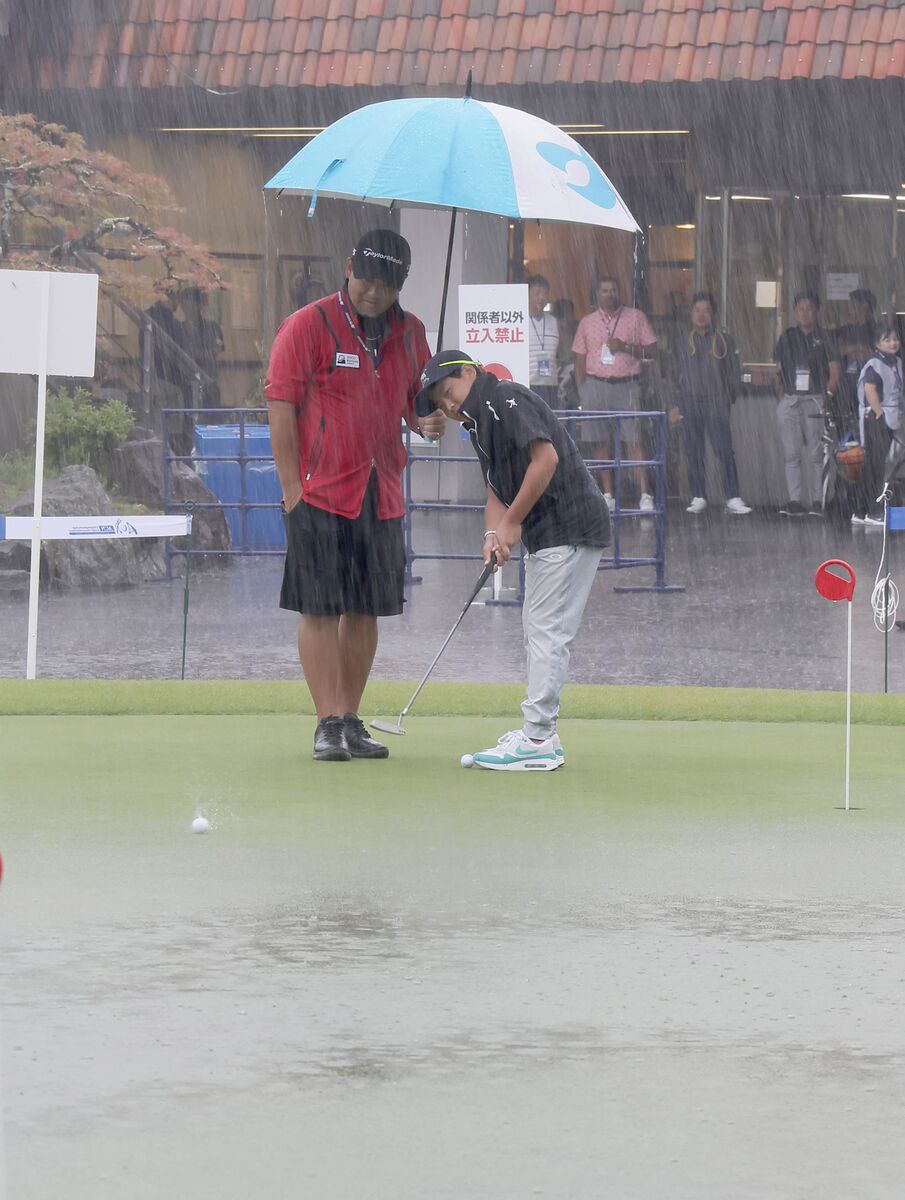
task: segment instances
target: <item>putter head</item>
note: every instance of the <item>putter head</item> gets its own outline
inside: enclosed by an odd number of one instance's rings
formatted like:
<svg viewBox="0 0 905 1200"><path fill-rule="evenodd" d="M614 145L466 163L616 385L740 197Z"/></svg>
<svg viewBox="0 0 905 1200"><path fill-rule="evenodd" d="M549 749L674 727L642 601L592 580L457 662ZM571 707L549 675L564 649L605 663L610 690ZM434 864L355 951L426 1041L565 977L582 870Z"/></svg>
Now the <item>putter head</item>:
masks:
<svg viewBox="0 0 905 1200"><path fill-rule="evenodd" d="M380 731L394 735L400 736L404 736L406 732L402 725L401 720L397 723L393 723L376 719L372 719L370 723L371 727Z"/></svg>

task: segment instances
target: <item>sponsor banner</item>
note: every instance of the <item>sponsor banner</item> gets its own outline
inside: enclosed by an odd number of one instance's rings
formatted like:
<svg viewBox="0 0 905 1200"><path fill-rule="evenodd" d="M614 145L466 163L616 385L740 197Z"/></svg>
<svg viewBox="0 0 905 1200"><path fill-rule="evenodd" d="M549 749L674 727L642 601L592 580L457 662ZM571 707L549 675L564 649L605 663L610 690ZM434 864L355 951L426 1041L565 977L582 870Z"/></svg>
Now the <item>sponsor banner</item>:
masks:
<svg viewBox="0 0 905 1200"><path fill-rule="evenodd" d="M42 517L40 525L41 540L76 540L171 537L187 535L191 529L191 515L173 515L58 517ZM0 540L32 540L33 517L0 517Z"/></svg>

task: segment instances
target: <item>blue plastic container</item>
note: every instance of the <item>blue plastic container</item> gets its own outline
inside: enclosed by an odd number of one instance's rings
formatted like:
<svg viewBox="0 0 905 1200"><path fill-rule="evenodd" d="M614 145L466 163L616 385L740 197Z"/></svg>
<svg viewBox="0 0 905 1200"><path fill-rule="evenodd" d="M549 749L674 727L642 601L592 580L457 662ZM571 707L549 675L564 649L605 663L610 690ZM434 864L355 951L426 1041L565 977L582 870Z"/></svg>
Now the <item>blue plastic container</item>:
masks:
<svg viewBox="0 0 905 1200"><path fill-rule="evenodd" d="M285 535L279 508L245 509L245 527L243 536L243 506L247 503L280 505L281 489L272 455L269 427L263 425L245 424L244 450L246 455L255 459L244 464L244 497L242 466L240 462L240 427L235 424L195 426L195 444L199 475L211 491L223 505L234 549L284 549ZM207 461L213 457L230 457L236 461ZM265 456L271 461L261 461L258 456Z"/></svg>

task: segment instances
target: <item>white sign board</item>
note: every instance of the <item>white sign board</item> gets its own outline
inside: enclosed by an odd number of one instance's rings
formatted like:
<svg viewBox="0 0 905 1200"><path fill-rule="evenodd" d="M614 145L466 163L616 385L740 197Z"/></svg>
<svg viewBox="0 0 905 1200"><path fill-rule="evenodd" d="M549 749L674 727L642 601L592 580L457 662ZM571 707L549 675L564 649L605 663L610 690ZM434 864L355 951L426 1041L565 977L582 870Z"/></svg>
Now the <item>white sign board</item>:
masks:
<svg viewBox="0 0 905 1200"><path fill-rule="evenodd" d="M778 286L776 281L764 281L756 280L755 306L758 308L776 308L777 304Z"/></svg>
<svg viewBox="0 0 905 1200"><path fill-rule="evenodd" d="M848 301L851 292L859 288L859 273L837 273L829 272L826 277L826 300L831 301Z"/></svg>
<svg viewBox="0 0 905 1200"><path fill-rule="evenodd" d="M483 284L479 285L459 285L459 347L500 379L511 379L528 387L530 379L528 289L526 284Z"/></svg>
<svg viewBox="0 0 905 1200"><path fill-rule="evenodd" d="M8 270L0 270L0 373L25 374L92 378L95 372L98 289L99 278L96 274ZM43 290L49 283L49 299L47 341L45 348L41 338Z"/></svg>

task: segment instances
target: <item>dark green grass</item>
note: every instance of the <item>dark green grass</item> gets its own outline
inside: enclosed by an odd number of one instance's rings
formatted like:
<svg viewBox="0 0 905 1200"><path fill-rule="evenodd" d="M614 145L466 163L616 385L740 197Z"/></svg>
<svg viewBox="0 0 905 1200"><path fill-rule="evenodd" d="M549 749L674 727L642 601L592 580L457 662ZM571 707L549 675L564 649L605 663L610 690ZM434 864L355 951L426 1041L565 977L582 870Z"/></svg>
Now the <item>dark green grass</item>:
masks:
<svg viewBox="0 0 905 1200"><path fill-rule="evenodd" d="M213 681L160 681L0 680L0 715L146 715L312 714L311 698L303 682ZM576 685L565 688L561 715L568 719L639 721L688 721L841 723L844 718L844 697L841 693L748 689L675 687L631 687ZM488 716L516 724L523 687L515 684L440 683L426 685L412 713L421 716ZM905 725L905 696L869 693L853 697L853 721L860 724ZM374 682L368 686L361 715L395 718L413 694L414 682Z"/></svg>

